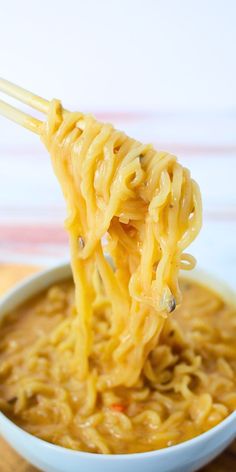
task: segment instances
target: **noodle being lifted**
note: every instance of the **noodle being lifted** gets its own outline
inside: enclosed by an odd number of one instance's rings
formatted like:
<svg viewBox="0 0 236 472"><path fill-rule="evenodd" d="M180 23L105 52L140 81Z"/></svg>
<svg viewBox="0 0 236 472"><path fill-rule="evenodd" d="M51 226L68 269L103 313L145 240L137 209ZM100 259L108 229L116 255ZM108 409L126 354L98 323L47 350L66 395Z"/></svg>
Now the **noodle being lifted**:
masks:
<svg viewBox="0 0 236 472"><path fill-rule="evenodd" d="M48 120L42 137L52 157L54 169L62 188L68 206L68 218L66 224L70 239L71 259L76 291L76 306L78 315L71 330L69 342L74 350L73 366L83 379L90 375L89 362L91 356L96 363L96 371L99 376L98 387L119 385L132 386L137 382L146 358L157 342L164 323L165 312L171 312L180 301L180 292L178 284L179 268L192 268L194 264L193 258L182 253L198 233L201 225L201 201L197 184L191 180L189 171L181 166L173 155L163 152L157 152L149 145L143 145L108 125L97 122L92 116L79 113L69 113L63 116L60 102L52 101ZM99 347L99 352L93 352L93 305L99 303L101 296L105 296L109 319L109 329L106 340ZM108 241L107 249L115 268L114 272L105 257L101 239L106 233ZM91 274L98 278L97 283L91 285Z"/></svg>
<svg viewBox="0 0 236 472"><path fill-rule="evenodd" d="M98 123L92 116L62 111L59 101L52 101L42 133L42 139L51 154L54 169L63 191L67 203L68 215L66 226L69 233L72 267L75 286L69 281L53 286L6 317L0 327L0 408L21 427L43 439L69 448L99 453L124 453L148 451L172 445L193 437L217 424L236 408L236 320L234 310L214 293L196 283L178 281L179 269L192 269L195 260L183 252L199 232L201 224L201 200L197 184L190 177L190 173L178 163L175 157L165 152L157 152L149 145L143 145L107 124Z"/></svg>

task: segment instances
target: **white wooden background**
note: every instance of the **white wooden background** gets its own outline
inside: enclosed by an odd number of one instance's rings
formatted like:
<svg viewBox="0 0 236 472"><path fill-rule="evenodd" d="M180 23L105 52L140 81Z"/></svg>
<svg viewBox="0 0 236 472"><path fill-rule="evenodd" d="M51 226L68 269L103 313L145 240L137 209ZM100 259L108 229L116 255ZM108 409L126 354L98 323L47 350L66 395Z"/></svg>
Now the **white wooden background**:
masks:
<svg viewBox="0 0 236 472"><path fill-rule="evenodd" d="M191 249L197 257L200 265L236 285L236 177L236 70L235 55L236 33L236 2L232 0L89 0L46 1L9 0L1 3L0 34L2 75L48 98L60 97L68 108L92 112L100 119L113 122L116 126L142 141L154 143L158 149L167 149L177 154L183 164L189 167L202 189L204 205L204 224L201 234ZM0 261L22 261L46 264L54 264L68 257L67 237L63 229L64 204L46 152L37 137L0 118Z"/></svg>

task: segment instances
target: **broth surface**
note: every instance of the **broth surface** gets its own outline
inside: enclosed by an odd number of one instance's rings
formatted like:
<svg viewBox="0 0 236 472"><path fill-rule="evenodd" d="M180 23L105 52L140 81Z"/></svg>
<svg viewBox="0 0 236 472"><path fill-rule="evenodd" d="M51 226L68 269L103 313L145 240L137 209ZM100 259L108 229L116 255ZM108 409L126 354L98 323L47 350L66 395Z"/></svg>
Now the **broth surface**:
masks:
<svg viewBox="0 0 236 472"><path fill-rule="evenodd" d="M173 445L193 437L213 427L236 409L236 318L235 309L224 302L217 294L194 282L181 280L183 296L182 304L167 319L157 344L146 359L140 378L134 386L110 388L98 382L103 373L99 361L109 328L109 306L104 298L99 300L94 307L93 334L93 347L89 360L90 378L82 382L77 373L77 366L75 362L73 376L68 366L74 358L73 344L67 336L67 328L76 316L73 282L67 281L53 286L5 317L0 327L0 408L17 424L29 432L47 441L73 449L101 453L129 453L149 451Z"/></svg>

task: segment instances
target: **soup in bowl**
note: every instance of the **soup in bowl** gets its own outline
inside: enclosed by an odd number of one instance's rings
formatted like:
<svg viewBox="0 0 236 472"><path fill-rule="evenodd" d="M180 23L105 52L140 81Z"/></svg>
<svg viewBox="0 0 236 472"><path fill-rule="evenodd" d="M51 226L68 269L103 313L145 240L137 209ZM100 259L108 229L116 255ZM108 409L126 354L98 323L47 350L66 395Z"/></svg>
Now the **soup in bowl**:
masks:
<svg viewBox="0 0 236 472"><path fill-rule="evenodd" d="M135 470L186 471L196 470L217 455L236 436L235 389L235 358L231 340L235 326L235 317L233 310L235 299L233 292L201 271L196 271L182 280L183 301L172 317L172 325L165 327L156 352L146 366L145 383L134 388L100 392L95 409L92 413L79 404L78 393L68 379L65 372L64 383L53 367L53 347L57 347L57 326L62 318L73 316L73 287L69 265L64 265L33 276L10 291L1 301L2 332L1 367L1 410L0 423L1 433L15 449L33 464L45 471L61 471L90 470L93 466L100 470ZM97 319L99 325L94 331L99 343L106 332L105 318L101 316ZM190 344L180 339L183 329ZM72 411L72 417L63 408L65 403ZM58 357L54 358L55 369L61 354L59 349ZM203 309L206 299L211 298L207 309ZM67 390L67 397L62 397L62 390ZM191 317L193 308L199 315ZM51 337L45 345L45 334ZM163 359L166 364L160 369ZM67 348L62 353L66 356Z"/></svg>

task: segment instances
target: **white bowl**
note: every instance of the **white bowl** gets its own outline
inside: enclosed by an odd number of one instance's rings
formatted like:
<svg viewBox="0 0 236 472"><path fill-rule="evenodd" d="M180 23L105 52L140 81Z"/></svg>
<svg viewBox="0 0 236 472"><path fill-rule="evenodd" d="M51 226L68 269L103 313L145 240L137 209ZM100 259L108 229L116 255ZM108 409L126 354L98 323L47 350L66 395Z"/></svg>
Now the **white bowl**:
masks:
<svg viewBox="0 0 236 472"><path fill-rule="evenodd" d="M0 413L0 433L11 446L28 461L45 472L90 472L94 470L98 472L144 472L187 472L196 471L217 456L236 436L236 411L219 424L210 430L197 437L172 447L150 452L122 455L104 455L75 451L51 444L36 437L24 431L7 418L4 414ZM70 276L71 272L70 265L66 264L44 271L29 278L16 286L1 299L0 306L0 318L31 297L49 286ZM206 285L213 288L227 300L235 300L235 294L223 284L201 271L197 270L192 272L189 278L195 280L199 280Z"/></svg>

